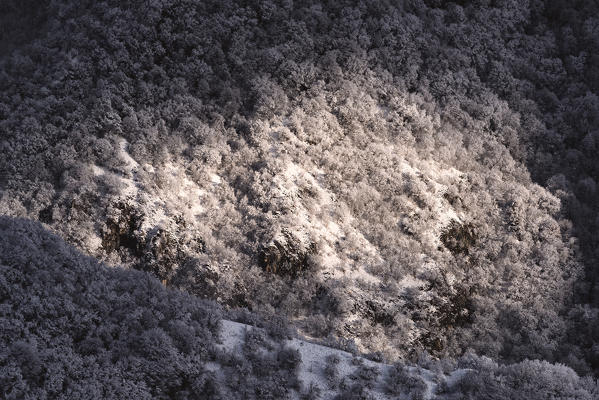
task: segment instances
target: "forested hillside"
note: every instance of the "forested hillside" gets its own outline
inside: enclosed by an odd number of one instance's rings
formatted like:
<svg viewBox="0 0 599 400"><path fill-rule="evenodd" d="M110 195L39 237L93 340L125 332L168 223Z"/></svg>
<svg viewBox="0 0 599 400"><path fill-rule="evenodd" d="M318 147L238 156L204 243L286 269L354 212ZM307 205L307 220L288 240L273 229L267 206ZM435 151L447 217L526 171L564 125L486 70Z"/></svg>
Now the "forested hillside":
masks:
<svg viewBox="0 0 599 400"><path fill-rule="evenodd" d="M598 1L509 0L301 1L183 0L30 1L4 0L0 6L0 215L37 221L85 254L109 265L147 271L168 287L217 302L229 312L248 312L295 327L302 337L389 363L423 358L454 360L469 353L501 363L541 362L566 364L580 375L598 376L599 367L599 191L599 5Z"/></svg>
<svg viewBox="0 0 599 400"><path fill-rule="evenodd" d="M581 378L570 368L541 361L526 361L512 365L500 365L487 358L468 353L456 361L421 358L418 365L377 363L346 352L298 340L291 329L279 320L265 319L246 310L224 311L215 304L165 287L147 273L103 265L91 257L83 255L35 222L0 216L0 301L0 394L3 399L62 399L66 400L109 399L353 399L448 399L479 398L544 400L549 396L560 399L593 400L599 392L599 385L590 378ZM254 325L231 322L227 317Z"/></svg>

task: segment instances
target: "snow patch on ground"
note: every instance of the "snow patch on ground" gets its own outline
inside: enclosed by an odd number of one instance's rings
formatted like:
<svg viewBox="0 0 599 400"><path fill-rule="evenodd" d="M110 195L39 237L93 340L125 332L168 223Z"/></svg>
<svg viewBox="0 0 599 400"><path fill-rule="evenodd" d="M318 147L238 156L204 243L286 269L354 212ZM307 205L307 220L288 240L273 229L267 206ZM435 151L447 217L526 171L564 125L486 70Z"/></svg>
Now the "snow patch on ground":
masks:
<svg viewBox="0 0 599 400"><path fill-rule="evenodd" d="M363 358L341 350L321 345L297 338L283 340L282 345L297 350L301 357L301 363L299 367L298 375L303 384L303 388L308 388L313 383L322 389L322 399L331 399L339 395L339 389L331 387L324 372L327 365L327 357L336 356L339 361L337 368L339 381L345 379L352 381L351 375L355 373L361 365L370 368L376 368L379 372L373 383L370 393L374 399L394 399L398 397L386 393L385 383L392 365L377 362ZM436 374L429 370L418 367L408 367L409 371L421 377L426 386L426 390L423 399L436 399L436 392L441 382L445 382L448 387L455 385L469 370L463 369L457 370L446 376ZM245 324L223 319L221 323L220 345L221 349L234 353L239 353L244 342L246 330L259 329ZM220 367L217 363L208 363L207 368L217 373Z"/></svg>
<svg viewBox="0 0 599 400"><path fill-rule="evenodd" d="M248 325L228 320L222 320L221 323L222 325L220 338L222 342L222 348L233 352L237 351L237 347L243 343L246 330L254 328Z"/></svg>

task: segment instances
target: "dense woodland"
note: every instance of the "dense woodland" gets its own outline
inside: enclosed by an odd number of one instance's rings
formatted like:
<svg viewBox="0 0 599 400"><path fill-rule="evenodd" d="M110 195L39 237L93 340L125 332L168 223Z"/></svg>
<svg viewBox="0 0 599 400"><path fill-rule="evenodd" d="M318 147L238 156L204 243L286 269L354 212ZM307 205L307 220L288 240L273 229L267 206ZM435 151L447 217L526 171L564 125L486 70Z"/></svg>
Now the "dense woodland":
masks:
<svg viewBox="0 0 599 400"><path fill-rule="evenodd" d="M91 257L84 255L36 222L1 216L0 221L0 300L0 393L3 399L200 399L321 399L326 392L338 399L373 399L373 382L378 379L383 382L376 398L426 398L426 384L420 371L428 367L438 387L430 397L449 400L468 398L514 399L524 396L532 400L543 400L547 398L593 400L599 392L599 385L590 377L580 378L571 368L536 360L510 365L499 365L488 358L469 353L457 360L438 360L423 356L415 367L399 362L382 370L367 365L354 354L351 361L357 366L352 374L345 375L340 372L340 356L334 353L326 358L321 369L313 369L313 373L324 377L320 386L301 381L299 372L302 359L297 350L284 342L293 332L279 320L264 319L245 310L225 311L216 304L163 286L155 277L143 272L104 265ZM237 348L228 348L222 318L233 318L259 327L246 330ZM453 379L445 374L458 371Z"/></svg>
<svg viewBox="0 0 599 400"><path fill-rule="evenodd" d="M114 266L125 280L139 272L119 270L122 266L156 276L152 290L177 289L195 297L217 302L225 312L254 314L265 320L283 321L307 338L385 362L416 362L424 356L442 360L476 359L479 372L517 376L540 373L568 375L567 382L599 374L599 190L599 4L596 0L358 1L228 1L214 0L40 1L4 0L0 4L0 211L7 221L34 220L79 251L90 266ZM6 287L16 283L3 275L2 318L10 318L19 302ZM49 335L35 330L11 332L2 324L2 340L29 354L14 336ZM485 396L495 378L472 380L471 396ZM2 246L20 255L18 243L1 238ZM14 259L4 254L1 265L16 268ZM42 229L39 224L24 223L18 230ZM6 370L10 357L3 351L0 366ZM94 287L96 274L88 273L86 284Z"/></svg>

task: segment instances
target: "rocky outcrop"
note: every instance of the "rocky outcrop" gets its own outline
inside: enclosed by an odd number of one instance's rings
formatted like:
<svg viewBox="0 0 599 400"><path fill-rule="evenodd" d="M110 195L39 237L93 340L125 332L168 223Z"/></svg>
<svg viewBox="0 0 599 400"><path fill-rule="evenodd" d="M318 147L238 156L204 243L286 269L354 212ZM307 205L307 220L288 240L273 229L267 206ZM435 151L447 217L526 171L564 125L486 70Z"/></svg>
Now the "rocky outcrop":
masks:
<svg viewBox="0 0 599 400"><path fill-rule="evenodd" d="M157 226L140 208L124 201L119 201L108 209L108 217L102 232L102 247L106 253L117 252L123 262L127 262L128 256L134 256L133 264L135 268L151 272L165 283L173 279L176 270L185 264L193 256L205 252L205 243L202 238L192 235L185 235L181 233L187 229L187 225L182 218L175 218Z"/></svg>
<svg viewBox="0 0 599 400"><path fill-rule="evenodd" d="M446 248L455 255L461 254L466 255L470 254L470 249L476 244L477 236L473 223L467 223L461 224L454 220L450 224L449 226L445 228L440 237L441 241Z"/></svg>
<svg viewBox="0 0 599 400"><path fill-rule="evenodd" d="M108 209L108 217L102 232L102 247L107 253L124 248L128 250L134 255L138 257L142 255L145 245L145 241L140 230L143 218L143 215L132 205L128 203L120 201L115 204Z"/></svg>
<svg viewBox="0 0 599 400"><path fill-rule="evenodd" d="M267 272L285 276L296 276L312 268L311 256L315 253L315 243L287 229L282 229L280 234L262 248L259 254L259 262L263 269Z"/></svg>

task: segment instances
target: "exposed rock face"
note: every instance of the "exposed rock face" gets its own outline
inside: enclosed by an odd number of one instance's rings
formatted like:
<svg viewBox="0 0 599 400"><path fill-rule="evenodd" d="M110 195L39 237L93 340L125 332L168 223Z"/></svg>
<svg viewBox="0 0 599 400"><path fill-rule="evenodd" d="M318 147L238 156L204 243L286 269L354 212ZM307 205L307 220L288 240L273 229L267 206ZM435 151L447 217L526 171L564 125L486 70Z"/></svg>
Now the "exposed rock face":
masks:
<svg viewBox="0 0 599 400"><path fill-rule="evenodd" d="M168 279L178 263L180 256L179 245L173 234L166 229L156 228L147 233L146 244L144 254L144 268L150 270L163 280Z"/></svg>
<svg viewBox="0 0 599 400"><path fill-rule="evenodd" d="M303 239L298 234L294 233L287 229L282 229L280 234L263 248L259 255L259 260L262 266L267 272L294 277L307 270L311 269L312 265L310 258L315 252L315 244L311 241Z"/></svg>
<svg viewBox="0 0 599 400"><path fill-rule="evenodd" d="M473 288L458 287L454 292L454 294L448 296L448 301L439 307L440 321L440 327L447 329L451 329L454 327L463 326L472 322L474 310L473 296L475 292Z"/></svg>
<svg viewBox="0 0 599 400"><path fill-rule="evenodd" d="M476 245L477 236L473 224L469 223L461 224L453 220L448 227L443 231L440 238L445 247L455 255L459 254L468 255L472 246Z"/></svg>
<svg viewBox="0 0 599 400"><path fill-rule="evenodd" d="M217 287L220 277L218 271L211 265L202 263L197 259L189 259L177 269L176 273L171 282L175 287L183 288L188 287L199 297L206 298L217 298Z"/></svg>
<svg viewBox="0 0 599 400"><path fill-rule="evenodd" d="M150 271L165 283L173 279L177 269L188 261L191 255L197 255L203 253L205 249L205 241L199 237L182 233L187 227L185 221L179 217L169 220L166 227L154 226L154 222L137 207L125 201L119 201L108 209L109 216L102 231L102 247L106 253L117 251L124 262L128 260L130 255L134 257L133 266L138 269Z"/></svg>
<svg viewBox="0 0 599 400"><path fill-rule="evenodd" d="M506 224L509 230L515 234L518 240L522 240L525 233L525 230L523 226L524 216L524 211L521 205L518 201L513 200L509 200L503 205L505 209L505 216Z"/></svg>
<svg viewBox="0 0 599 400"><path fill-rule="evenodd" d="M394 317L391 311L384 305L379 302L372 300L367 300L362 304L357 303L353 306L357 312L367 318L373 326L377 324L384 326L392 326L395 322Z"/></svg>
<svg viewBox="0 0 599 400"><path fill-rule="evenodd" d="M143 217L136 209L133 205L123 202L119 202L109 209L109 215L102 233L102 247L108 253L121 248L125 248L132 252L134 256L142 256L145 245L145 241L139 230L140 229Z"/></svg>

